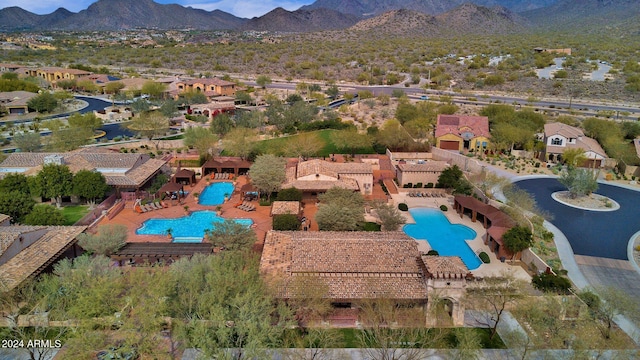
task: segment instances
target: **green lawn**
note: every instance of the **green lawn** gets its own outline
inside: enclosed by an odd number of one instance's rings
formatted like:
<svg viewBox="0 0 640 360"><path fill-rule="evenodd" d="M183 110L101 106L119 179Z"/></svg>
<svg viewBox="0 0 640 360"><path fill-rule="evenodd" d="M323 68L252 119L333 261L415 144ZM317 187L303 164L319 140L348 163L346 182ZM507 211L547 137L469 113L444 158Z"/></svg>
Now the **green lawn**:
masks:
<svg viewBox="0 0 640 360"><path fill-rule="evenodd" d="M63 214L65 218L65 222L64 225L72 225L74 224L89 212L88 205L72 205L70 206L65 206L62 208Z"/></svg>
<svg viewBox="0 0 640 360"><path fill-rule="evenodd" d="M299 135L294 135L292 136L265 140L257 143L257 148L260 153L269 153L276 149L283 149L287 148L287 143ZM337 130L329 129L314 131L325 143L325 144L322 150L316 156L323 156L327 157L331 154L341 153L331 140L331 133ZM355 150L355 154L371 154L375 153L374 149L370 146L366 148Z"/></svg>

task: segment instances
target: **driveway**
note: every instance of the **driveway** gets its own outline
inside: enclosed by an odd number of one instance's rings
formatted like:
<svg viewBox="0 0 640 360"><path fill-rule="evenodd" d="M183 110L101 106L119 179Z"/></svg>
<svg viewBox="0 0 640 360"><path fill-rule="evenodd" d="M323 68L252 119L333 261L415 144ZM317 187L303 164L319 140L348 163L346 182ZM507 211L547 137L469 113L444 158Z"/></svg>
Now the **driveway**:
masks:
<svg viewBox="0 0 640 360"><path fill-rule="evenodd" d="M551 222L563 232L571 245L575 255L580 255L622 260L627 260L627 245L632 236L640 230L640 223L638 216L640 212L640 192L600 183L597 193L611 198L620 204L620 209L609 212L597 212L573 208L562 204L552 199L552 192L567 190L555 179L542 178L517 181L516 185L534 195L539 207L554 215Z"/></svg>

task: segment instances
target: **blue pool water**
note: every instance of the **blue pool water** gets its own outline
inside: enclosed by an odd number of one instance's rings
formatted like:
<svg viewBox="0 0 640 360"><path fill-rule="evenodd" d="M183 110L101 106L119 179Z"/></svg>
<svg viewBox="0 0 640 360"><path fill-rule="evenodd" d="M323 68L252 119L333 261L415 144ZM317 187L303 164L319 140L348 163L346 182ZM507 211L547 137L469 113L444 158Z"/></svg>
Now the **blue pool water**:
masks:
<svg viewBox="0 0 640 360"><path fill-rule="evenodd" d="M223 222L223 218L217 216L216 212L210 211L195 211L188 216L172 219L149 219L144 222L140 228L136 230L136 234L143 235L166 235L168 228L172 230L173 242L201 242L207 229L211 230L216 227L214 223ZM235 219L236 222L249 226L254 222L250 219Z"/></svg>
<svg viewBox="0 0 640 360"><path fill-rule="evenodd" d="M222 204L224 201L224 195L227 194L230 196L233 193L234 189L233 183L229 182L218 182L210 184L206 187L200 195L198 200L199 204L204 205L213 206Z"/></svg>
<svg viewBox="0 0 640 360"><path fill-rule="evenodd" d="M482 263L467 243L466 240L473 240L476 236L476 232L472 229L466 226L458 224L451 224L444 214L440 210L427 208L412 208L409 211L417 224L408 224L403 227L404 232L415 239L428 241L432 249L436 250L441 256L459 256L465 264L469 270L477 269Z"/></svg>

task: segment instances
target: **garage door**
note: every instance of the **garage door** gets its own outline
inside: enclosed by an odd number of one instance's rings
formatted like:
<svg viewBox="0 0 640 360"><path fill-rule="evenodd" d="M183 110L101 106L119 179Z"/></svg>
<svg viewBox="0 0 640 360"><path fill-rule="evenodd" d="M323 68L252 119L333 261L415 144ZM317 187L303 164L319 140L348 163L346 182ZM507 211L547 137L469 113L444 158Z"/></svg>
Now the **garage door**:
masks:
<svg viewBox="0 0 640 360"><path fill-rule="evenodd" d="M450 150L459 150L459 141L443 140L441 141L440 142L440 147L441 149Z"/></svg>

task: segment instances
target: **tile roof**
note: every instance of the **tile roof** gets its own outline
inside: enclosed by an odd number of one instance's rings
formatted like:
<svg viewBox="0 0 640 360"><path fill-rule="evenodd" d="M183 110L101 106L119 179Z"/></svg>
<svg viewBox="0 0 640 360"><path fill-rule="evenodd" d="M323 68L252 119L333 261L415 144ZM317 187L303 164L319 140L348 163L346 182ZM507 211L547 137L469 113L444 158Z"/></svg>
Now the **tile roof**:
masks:
<svg viewBox="0 0 640 360"><path fill-rule="evenodd" d="M28 278L36 275L48 266L54 261L65 251L76 242L75 238L87 228L84 226L59 226L55 227L49 227L47 233L34 243L16 255L0 267L0 280L7 291L11 290Z"/></svg>
<svg viewBox="0 0 640 360"><path fill-rule="evenodd" d="M10 216L5 214L1 214L0 212L0 223L2 223L8 219L10 219Z"/></svg>
<svg viewBox="0 0 640 360"><path fill-rule="evenodd" d="M422 255L421 258L427 270L427 276L438 279L464 279L469 273L469 271L462 261L460 257L454 256L436 256Z"/></svg>
<svg viewBox="0 0 640 360"><path fill-rule="evenodd" d="M279 290L281 297L291 297L295 290L290 286L302 276L325 283L328 289L327 297L334 299L355 299L374 298L383 295L396 299L419 300L426 299L426 288L419 262L419 254L416 242L402 232L289 232L271 231L267 234L261 261L261 270L266 276L281 280Z"/></svg>
<svg viewBox="0 0 640 360"><path fill-rule="evenodd" d="M65 153L11 153L0 165L0 167L9 170L12 168L27 168L26 175L36 174L41 168L46 156L57 155L62 157L65 165L74 173L81 170L121 169L121 172L114 173L108 171L102 172L108 185L115 186L140 186L161 168L167 162L159 159L152 159L147 156L149 155L116 153L111 152L82 150Z"/></svg>
<svg viewBox="0 0 640 360"><path fill-rule="evenodd" d="M351 174L369 174L373 177L373 169L371 164L367 163L337 163L315 159L297 163L290 163L286 169L286 180L281 188L289 188L294 187L301 190L312 191L325 191L331 188L336 187L348 189L356 191L360 189L358 182L347 175ZM334 178L336 180L327 179L313 180L299 180L299 178L314 174L319 174Z"/></svg>
<svg viewBox="0 0 640 360"><path fill-rule="evenodd" d="M39 94L25 91L12 91L10 92L0 92L0 103L4 103L6 107L7 106L26 106L29 100L38 95Z"/></svg>
<svg viewBox="0 0 640 360"><path fill-rule="evenodd" d="M0 255L2 255L11 245L16 240L22 235L28 233L46 228L43 226L24 226L19 225L15 226L0 226Z"/></svg>
<svg viewBox="0 0 640 360"><path fill-rule="evenodd" d="M444 161L428 161L424 163L412 164L401 164L397 165L398 169L403 172L440 172L449 167L448 163Z"/></svg>
<svg viewBox="0 0 640 360"><path fill-rule="evenodd" d="M230 86L235 85L235 83L227 81L217 78L206 78L202 79L190 79L176 82L179 83L183 83L187 85L192 85L201 84L205 85L226 86Z"/></svg>
<svg viewBox="0 0 640 360"><path fill-rule="evenodd" d="M546 123L544 126L544 131L545 137L549 137L555 135L560 135L566 138L578 138L582 136L585 136L583 131L581 129L563 123L557 122L552 123Z"/></svg>
<svg viewBox="0 0 640 360"><path fill-rule="evenodd" d="M454 115L438 114L436 127L435 136L438 137L448 134L453 134L462 137L462 134L468 132L472 133L474 137L482 136L486 137L490 137L488 117L482 116L472 116Z"/></svg>
<svg viewBox="0 0 640 360"><path fill-rule="evenodd" d="M546 151L550 153L563 153L566 149L579 148L584 150L593 152L604 157L607 157L606 153L595 139L586 136L582 130L582 129L558 122L550 123L545 124L544 129L545 139L556 134L568 139L576 139L576 144L566 144L565 146L547 145Z"/></svg>
<svg viewBox="0 0 640 360"><path fill-rule="evenodd" d="M370 163L339 163L316 159L312 160L304 161L297 164L297 178L313 174L321 174L336 177L340 174L373 174L373 169Z"/></svg>
<svg viewBox="0 0 640 360"><path fill-rule="evenodd" d="M291 214L296 215L300 214L301 207L299 201L273 201L271 209L271 215Z"/></svg>

